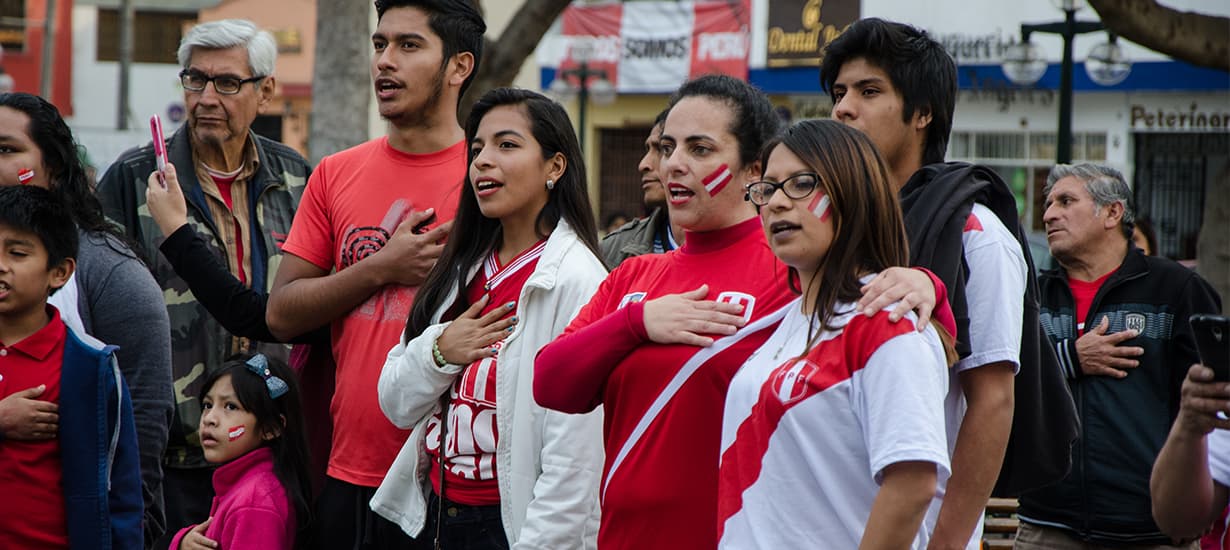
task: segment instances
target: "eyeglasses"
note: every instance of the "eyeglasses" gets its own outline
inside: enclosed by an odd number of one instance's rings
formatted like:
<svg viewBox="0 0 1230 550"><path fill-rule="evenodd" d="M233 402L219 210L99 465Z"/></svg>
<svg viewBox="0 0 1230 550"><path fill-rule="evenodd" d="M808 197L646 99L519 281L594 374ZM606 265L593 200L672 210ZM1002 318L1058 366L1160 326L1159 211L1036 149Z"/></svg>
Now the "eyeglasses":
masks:
<svg viewBox="0 0 1230 550"><path fill-rule="evenodd" d="M745 198L757 206L766 206L774 193L780 188L788 198L795 200L806 198L815 191L819 184L818 174L812 173L800 173L785 179L781 182L761 181L750 183L745 186L746 193Z"/></svg>
<svg viewBox="0 0 1230 550"><path fill-rule="evenodd" d="M179 74L184 89L194 92L203 92L209 82L213 82L217 94L232 95L239 93L243 84L262 80L266 76L259 76L243 79L232 76L224 75L210 77L198 71L192 70L183 70Z"/></svg>

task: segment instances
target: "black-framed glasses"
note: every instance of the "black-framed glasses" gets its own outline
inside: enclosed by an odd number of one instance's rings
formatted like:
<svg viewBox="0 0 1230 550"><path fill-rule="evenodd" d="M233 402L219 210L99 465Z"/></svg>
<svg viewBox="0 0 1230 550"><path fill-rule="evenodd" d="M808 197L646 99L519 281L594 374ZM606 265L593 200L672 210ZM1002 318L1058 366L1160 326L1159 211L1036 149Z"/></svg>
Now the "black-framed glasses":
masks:
<svg viewBox="0 0 1230 550"><path fill-rule="evenodd" d="M239 93L244 83L261 81L266 76L256 76L245 79L227 75L208 76L201 72L193 70L183 70L179 74L183 88L193 92L202 92L209 83L213 82L215 89L219 94L230 95Z"/></svg>
<svg viewBox="0 0 1230 550"><path fill-rule="evenodd" d="M779 189L783 191L788 198L795 200L806 198L816 190L820 183L817 173L800 173L787 178L781 182L761 181L750 183L745 186L746 198L757 206L766 206L774 193Z"/></svg>

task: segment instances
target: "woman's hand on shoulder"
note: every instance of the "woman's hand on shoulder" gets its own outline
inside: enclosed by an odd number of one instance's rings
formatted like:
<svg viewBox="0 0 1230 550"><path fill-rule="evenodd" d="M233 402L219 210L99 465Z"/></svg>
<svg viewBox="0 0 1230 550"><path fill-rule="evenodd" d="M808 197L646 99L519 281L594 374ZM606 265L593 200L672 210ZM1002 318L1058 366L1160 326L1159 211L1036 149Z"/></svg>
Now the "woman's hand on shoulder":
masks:
<svg viewBox="0 0 1230 550"><path fill-rule="evenodd" d="M890 314L889 319L894 322L901 319L911 310L915 311L918 317L917 327L919 331L924 330L929 322L937 302L936 288L930 276L917 268L891 267L879 273L867 284L860 289L863 295L858 303L858 307L868 318L896 301L897 305Z"/></svg>
<svg viewBox="0 0 1230 550"><path fill-rule="evenodd" d="M466 365L497 354L495 344L510 335L519 320L514 314L515 303L509 302L485 314L480 314L490 298L484 295L444 329L436 341L440 353L448 364Z"/></svg>
<svg viewBox="0 0 1230 550"><path fill-rule="evenodd" d="M714 338L704 335L730 335L746 324L743 315L743 305L704 299L708 294L708 285L703 285L696 289L683 293L666 295L644 303L644 326L650 340L662 344L682 344L706 347L713 344Z"/></svg>

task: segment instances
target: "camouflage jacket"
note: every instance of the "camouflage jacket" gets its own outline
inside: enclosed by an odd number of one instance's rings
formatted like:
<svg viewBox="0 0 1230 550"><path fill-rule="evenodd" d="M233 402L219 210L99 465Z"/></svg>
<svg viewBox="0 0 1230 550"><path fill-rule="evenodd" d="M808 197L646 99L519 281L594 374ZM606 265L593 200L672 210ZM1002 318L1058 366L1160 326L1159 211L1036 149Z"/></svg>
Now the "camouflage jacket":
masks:
<svg viewBox="0 0 1230 550"><path fill-rule="evenodd" d="M158 251L164 238L145 204L147 177L156 169L152 144L127 151L108 169L97 186L97 194L109 219L123 227L127 235L139 246L163 292L171 325L172 364L175 398L175 413L163 462L166 467L183 468L208 467L201 450L198 429L200 410L198 395L206 375L234 353L258 351L283 360L287 359L289 347L283 344L256 342L230 334L196 299L186 283ZM249 132L255 144L259 165L247 184L251 237L244 247L244 254L250 258L251 272L248 282L252 288L268 293L281 258L281 246L290 230L293 216L311 171L307 162L292 148ZM226 253L197 176L186 124L167 140L168 161L175 165L188 207L188 224L206 241L208 248L223 265L227 265Z"/></svg>

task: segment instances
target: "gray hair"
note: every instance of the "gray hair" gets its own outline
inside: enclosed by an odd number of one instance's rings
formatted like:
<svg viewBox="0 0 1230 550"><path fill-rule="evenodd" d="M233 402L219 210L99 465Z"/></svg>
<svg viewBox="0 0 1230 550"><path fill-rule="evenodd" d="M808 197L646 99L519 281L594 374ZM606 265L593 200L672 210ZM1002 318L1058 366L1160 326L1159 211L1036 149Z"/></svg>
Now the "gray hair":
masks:
<svg viewBox="0 0 1230 550"><path fill-rule="evenodd" d="M247 50L249 67L254 76L269 76L273 74L277 55L277 48L275 40L269 32L262 30L253 22L242 19L227 19L202 23L191 28L182 39L177 53L178 61L182 68L188 69L193 48L216 49L227 49L235 47L243 47Z"/></svg>
<svg viewBox="0 0 1230 550"><path fill-rule="evenodd" d="M1091 196L1095 204L1095 209L1105 207L1115 203L1120 203L1124 209L1121 221L1121 228L1125 236L1130 240L1133 233L1135 215L1131 191L1121 172L1108 166L1090 163L1083 163L1074 165L1060 164L1053 167L1048 176L1044 194L1048 197L1057 181L1069 177L1074 177L1083 182L1086 190Z"/></svg>

